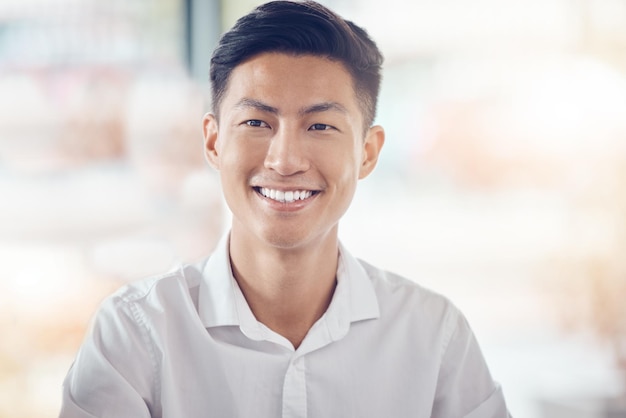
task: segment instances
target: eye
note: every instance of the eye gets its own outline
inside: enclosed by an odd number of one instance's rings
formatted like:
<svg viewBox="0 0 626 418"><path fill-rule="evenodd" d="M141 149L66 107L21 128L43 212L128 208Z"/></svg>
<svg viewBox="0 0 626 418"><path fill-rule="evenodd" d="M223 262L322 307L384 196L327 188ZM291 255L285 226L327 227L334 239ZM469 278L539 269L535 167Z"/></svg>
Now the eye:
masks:
<svg viewBox="0 0 626 418"><path fill-rule="evenodd" d="M333 126L321 123L315 123L308 129L311 130L322 130L320 131L326 130L335 129Z"/></svg>
<svg viewBox="0 0 626 418"><path fill-rule="evenodd" d="M254 127L266 128L270 126L265 122L261 120L251 119L253 120L248 120L243 123L247 125L247 126Z"/></svg>

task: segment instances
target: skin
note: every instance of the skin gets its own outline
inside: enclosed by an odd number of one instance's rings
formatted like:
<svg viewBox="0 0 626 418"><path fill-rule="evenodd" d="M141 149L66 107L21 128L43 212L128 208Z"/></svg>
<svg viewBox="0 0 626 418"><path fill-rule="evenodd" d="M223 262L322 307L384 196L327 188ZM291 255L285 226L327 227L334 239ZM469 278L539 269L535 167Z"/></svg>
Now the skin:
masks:
<svg viewBox="0 0 626 418"><path fill-rule="evenodd" d="M297 348L310 328L326 311L335 288L338 257L338 222L351 203L359 179L366 177L374 168L384 141L384 130L378 125L363 132L363 118L351 77L342 64L322 57L307 55L296 56L279 53L264 53L242 63L233 70L219 111L219 121L214 114L206 114L203 121L206 157L210 164L219 171L225 198L233 214L230 241L230 253L234 276L254 314L259 321L286 338ZM288 202L280 202L264 196L261 189L272 189L284 193L302 191L307 198Z"/></svg>

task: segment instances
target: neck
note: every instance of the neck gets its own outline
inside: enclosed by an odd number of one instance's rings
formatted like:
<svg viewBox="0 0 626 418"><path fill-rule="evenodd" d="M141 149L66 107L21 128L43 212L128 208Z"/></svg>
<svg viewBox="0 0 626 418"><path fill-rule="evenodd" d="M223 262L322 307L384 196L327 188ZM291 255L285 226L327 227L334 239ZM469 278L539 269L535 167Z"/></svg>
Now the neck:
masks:
<svg viewBox="0 0 626 418"><path fill-rule="evenodd" d="M319 241L302 247L285 249L245 239L234 227L230 239L230 254L233 273L255 317L262 323L289 340L297 348L313 324L324 314L330 303L335 288L338 257L338 242L336 229Z"/></svg>

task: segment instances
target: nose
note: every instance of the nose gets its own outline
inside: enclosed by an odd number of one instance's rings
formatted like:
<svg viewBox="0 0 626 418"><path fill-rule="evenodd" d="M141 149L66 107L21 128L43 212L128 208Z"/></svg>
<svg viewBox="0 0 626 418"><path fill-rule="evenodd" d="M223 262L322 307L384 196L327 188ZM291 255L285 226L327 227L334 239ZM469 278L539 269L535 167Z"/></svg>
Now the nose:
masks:
<svg viewBox="0 0 626 418"><path fill-rule="evenodd" d="M295 129L290 129L283 125L272 138L268 148L265 160L265 167L274 171L283 176L287 176L303 172L309 169L309 161L306 152L306 145Z"/></svg>

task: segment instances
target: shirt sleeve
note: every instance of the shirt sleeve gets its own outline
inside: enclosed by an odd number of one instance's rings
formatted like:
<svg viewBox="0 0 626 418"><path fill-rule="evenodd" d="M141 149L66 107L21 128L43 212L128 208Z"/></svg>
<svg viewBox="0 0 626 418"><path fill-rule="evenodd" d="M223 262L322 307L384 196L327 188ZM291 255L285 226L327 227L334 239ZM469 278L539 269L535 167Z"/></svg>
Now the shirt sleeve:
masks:
<svg viewBox="0 0 626 418"><path fill-rule="evenodd" d="M498 384L493 381L485 361L475 337L463 315L457 312L452 331L443 355L437 385L432 414L432 418L447 418L452 417L475 418L510 418L502 392Z"/></svg>
<svg viewBox="0 0 626 418"><path fill-rule="evenodd" d="M104 302L97 313L75 360L64 381L62 405L59 417L63 418L152 417L150 406L154 388L154 354L151 350L146 328L138 311L134 305L114 296Z"/></svg>

